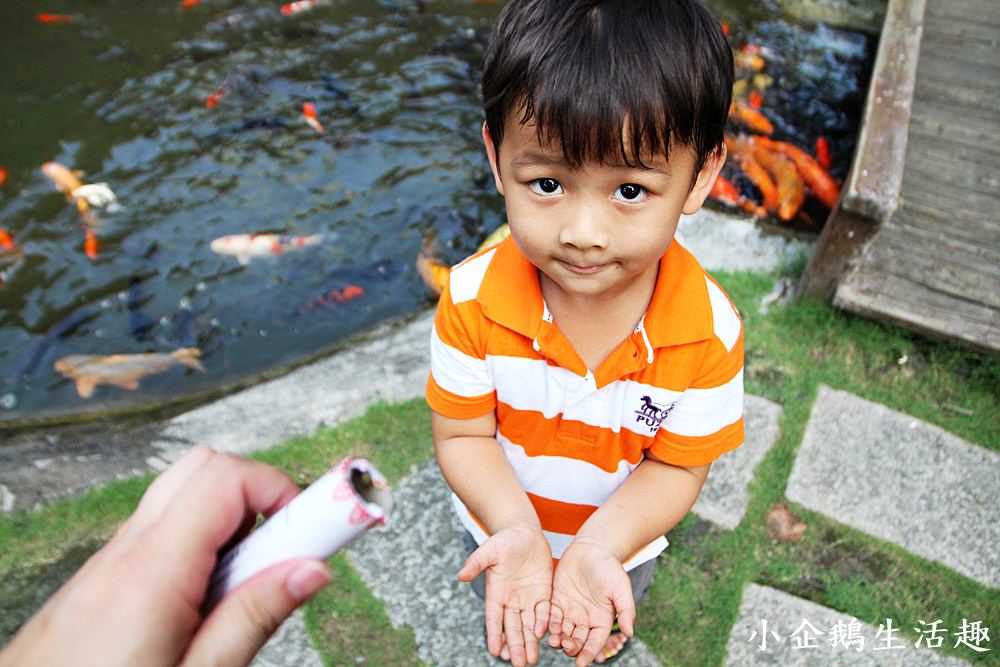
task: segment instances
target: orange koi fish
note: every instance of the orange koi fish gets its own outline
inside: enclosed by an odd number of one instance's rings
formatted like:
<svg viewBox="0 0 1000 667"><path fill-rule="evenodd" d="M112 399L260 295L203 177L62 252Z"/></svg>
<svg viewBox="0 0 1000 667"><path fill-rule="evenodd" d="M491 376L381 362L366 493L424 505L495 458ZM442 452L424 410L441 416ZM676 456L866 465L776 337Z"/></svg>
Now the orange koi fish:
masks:
<svg viewBox="0 0 1000 667"><path fill-rule="evenodd" d="M416 268L419 275L427 287L431 289L436 295L440 295L447 280L450 271L450 267L435 259L430 254L429 249L425 246L418 255L416 261Z"/></svg>
<svg viewBox="0 0 1000 667"><path fill-rule="evenodd" d="M728 38L730 35L730 25L726 22L722 22L720 23L724 36Z"/></svg>
<svg viewBox="0 0 1000 667"><path fill-rule="evenodd" d="M0 248L5 251L13 251L16 246L14 239L6 229L0 226Z"/></svg>
<svg viewBox="0 0 1000 667"><path fill-rule="evenodd" d="M104 384L131 390L138 389L140 380L146 376L164 371L175 365L180 364L199 371L205 370L198 358L202 352L197 348L178 349L168 354L161 353L100 355L72 355L55 360L54 369L66 377L75 381L79 397L89 398L97 386Z"/></svg>
<svg viewBox="0 0 1000 667"><path fill-rule="evenodd" d="M766 63L764 59L756 53L749 53L741 50L734 53L734 68L738 70L749 70L755 72L760 72L765 67Z"/></svg>
<svg viewBox="0 0 1000 667"><path fill-rule="evenodd" d="M754 89L749 92L748 98L748 102L751 107L756 110L760 110L764 104L763 96L759 90Z"/></svg>
<svg viewBox="0 0 1000 667"><path fill-rule="evenodd" d="M752 146L746 138L736 138L726 135L725 141L729 154L733 155L742 170L760 191L763 198L763 205L766 210L773 211L777 209L779 200L777 187L766 169L754 158Z"/></svg>
<svg viewBox="0 0 1000 667"><path fill-rule="evenodd" d="M86 256L91 260L95 260L98 258L99 248L99 240L89 226L85 228L85 239L83 248Z"/></svg>
<svg viewBox="0 0 1000 667"><path fill-rule="evenodd" d="M772 123L760 112L738 98L733 98L729 113L729 118L739 124L743 125L756 132L769 135L773 132L774 128Z"/></svg>
<svg viewBox="0 0 1000 667"><path fill-rule="evenodd" d="M299 315L305 315L310 313L321 307L326 307L349 302L364 295L365 291L363 287L353 284L349 284L341 288L334 288L325 293L313 298L304 306L297 311Z"/></svg>
<svg viewBox="0 0 1000 667"><path fill-rule="evenodd" d="M735 207L740 206L741 200L743 199L735 185L730 181L720 174L714 182L710 192L710 197L724 204Z"/></svg>
<svg viewBox="0 0 1000 667"><path fill-rule="evenodd" d="M777 205L776 209L768 207L776 213L781 220L786 221L793 219L801 207L805 197L805 191L804 184L796 169L794 163L780 152L773 151L755 142L751 138L753 158L762 165L772 177L777 189Z"/></svg>
<svg viewBox="0 0 1000 667"><path fill-rule="evenodd" d="M325 129L318 119L315 105L311 102L306 102L303 106L303 116L307 123L316 131L320 134L325 134Z"/></svg>
<svg viewBox="0 0 1000 667"><path fill-rule="evenodd" d="M35 18L37 22L44 24L61 24L73 22L74 17L71 15L48 13L38 13Z"/></svg>
<svg viewBox="0 0 1000 667"><path fill-rule="evenodd" d="M790 143L772 140L764 137L754 138L763 145L775 151L779 151L792 160L800 175L816 198L829 208L833 209L840 195L840 188L837 183L815 159L806 152Z"/></svg>
<svg viewBox="0 0 1000 667"><path fill-rule="evenodd" d="M184 10L190 9L201 3L202 0L182 0L180 7Z"/></svg>
<svg viewBox="0 0 1000 667"><path fill-rule="evenodd" d="M428 242L421 250L416 260L416 269L424 283L437 295L441 293L450 271L450 267L432 257L430 244ZM504 223L487 236L479 246L476 251L477 253L502 241L510 235L510 224Z"/></svg>
<svg viewBox="0 0 1000 667"><path fill-rule="evenodd" d="M816 138L815 147L815 153L817 162L825 169L829 169L832 163L830 158L828 142L824 136L820 136Z"/></svg>
<svg viewBox="0 0 1000 667"><path fill-rule="evenodd" d="M4 167L0 167L0 188L5 184L8 177L8 170Z"/></svg>
<svg viewBox="0 0 1000 667"><path fill-rule="evenodd" d="M285 16L291 16L323 5L328 4L329 0L295 0L297 1L287 3L281 6L281 14Z"/></svg>
<svg viewBox="0 0 1000 667"><path fill-rule="evenodd" d="M741 208L752 215L763 217L767 215L767 211L756 203L742 196L737 187L730 181L720 174L713 186L710 192L710 197L726 205Z"/></svg>
<svg viewBox="0 0 1000 667"><path fill-rule="evenodd" d="M210 95L206 98L205 103L206 108L212 108L216 107L223 97L225 93L224 86L217 89Z"/></svg>
<svg viewBox="0 0 1000 667"><path fill-rule="evenodd" d="M322 240L321 235L299 236L268 234L239 234L225 236L214 239L210 245L211 250L219 254L233 256L242 264L247 264L251 258L279 255L291 250L300 249L319 244Z"/></svg>

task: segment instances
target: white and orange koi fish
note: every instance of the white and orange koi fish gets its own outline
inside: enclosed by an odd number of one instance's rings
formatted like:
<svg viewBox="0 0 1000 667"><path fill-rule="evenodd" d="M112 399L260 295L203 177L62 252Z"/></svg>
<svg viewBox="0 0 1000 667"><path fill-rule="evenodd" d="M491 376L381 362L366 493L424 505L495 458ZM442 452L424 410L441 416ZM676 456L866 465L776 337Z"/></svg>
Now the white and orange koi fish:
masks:
<svg viewBox="0 0 1000 667"><path fill-rule="evenodd" d="M64 194L68 201L75 203L82 213L90 207L106 209L113 212L120 208L116 195L107 183L100 183L84 184L80 179L84 172L77 170L71 170L57 161L49 161L42 165L41 170L52 182L55 187Z"/></svg>
<svg viewBox="0 0 1000 667"><path fill-rule="evenodd" d="M295 250L319 244L322 240L321 235L298 236L269 234L240 234L224 236L213 240L210 245L211 250L221 255L234 256L242 264L247 264L251 258L274 256L282 254L291 250Z"/></svg>
<svg viewBox="0 0 1000 667"><path fill-rule="evenodd" d="M89 398L97 386L104 384L131 390L138 390L139 382L145 376L162 372L175 365L180 364L199 371L205 370L198 359L200 352L198 348L178 349L171 353L119 354L106 356L92 355L72 355L55 360L54 366L55 370L75 382L79 397Z"/></svg>

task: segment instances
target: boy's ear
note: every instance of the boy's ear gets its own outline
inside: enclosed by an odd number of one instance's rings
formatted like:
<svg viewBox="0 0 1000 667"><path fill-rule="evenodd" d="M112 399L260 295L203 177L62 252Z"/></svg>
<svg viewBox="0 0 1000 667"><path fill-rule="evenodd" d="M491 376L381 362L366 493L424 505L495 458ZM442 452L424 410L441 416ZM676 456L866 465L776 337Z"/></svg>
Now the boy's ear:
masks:
<svg viewBox="0 0 1000 667"><path fill-rule="evenodd" d="M688 215L696 213L701 207L708 196L726 160L727 152L726 145L722 145L719 150L709 155L697 176L694 184L684 204L682 212Z"/></svg>
<svg viewBox="0 0 1000 667"><path fill-rule="evenodd" d="M503 184L500 178L499 169L497 161L497 152L486 122L482 124L482 137L485 146L497 191L502 196L504 196Z"/></svg>

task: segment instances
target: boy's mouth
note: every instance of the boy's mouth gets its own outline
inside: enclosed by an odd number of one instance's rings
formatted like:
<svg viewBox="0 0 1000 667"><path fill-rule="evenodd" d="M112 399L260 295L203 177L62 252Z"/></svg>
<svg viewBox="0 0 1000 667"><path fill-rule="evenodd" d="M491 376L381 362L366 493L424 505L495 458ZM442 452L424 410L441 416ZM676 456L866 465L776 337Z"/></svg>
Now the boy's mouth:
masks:
<svg viewBox="0 0 1000 667"><path fill-rule="evenodd" d="M580 274L592 274L601 271L607 264L581 265L574 264L563 260L558 260L560 264L570 272Z"/></svg>

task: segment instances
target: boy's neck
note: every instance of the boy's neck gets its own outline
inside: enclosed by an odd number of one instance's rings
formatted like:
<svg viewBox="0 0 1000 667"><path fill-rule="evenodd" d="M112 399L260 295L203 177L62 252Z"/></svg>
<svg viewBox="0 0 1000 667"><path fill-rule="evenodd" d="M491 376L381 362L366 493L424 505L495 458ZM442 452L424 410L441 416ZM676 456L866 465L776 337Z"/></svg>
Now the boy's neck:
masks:
<svg viewBox="0 0 1000 667"><path fill-rule="evenodd" d="M650 271L643 274L634 281L627 290L610 295L571 295L560 289L540 271L538 272L541 291L556 326L569 341L589 370L595 372L607 357L625 340L632 334L647 310L655 288L659 267L658 262Z"/></svg>

